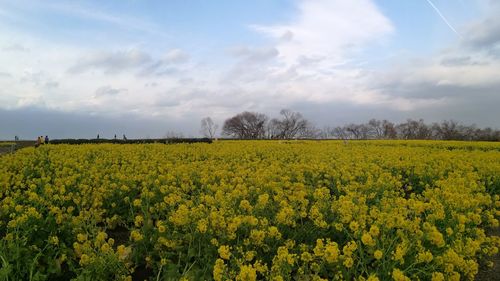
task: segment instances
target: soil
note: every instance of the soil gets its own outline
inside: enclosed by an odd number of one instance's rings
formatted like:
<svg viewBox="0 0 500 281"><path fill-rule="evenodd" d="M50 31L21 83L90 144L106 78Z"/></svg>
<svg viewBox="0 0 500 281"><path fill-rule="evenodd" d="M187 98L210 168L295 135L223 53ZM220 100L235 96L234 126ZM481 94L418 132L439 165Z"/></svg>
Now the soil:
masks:
<svg viewBox="0 0 500 281"><path fill-rule="evenodd" d="M138 281L149 280L153 275L153 270L144 266L139 266L141 267L137 267L132 275L132 280L134 281Z"/></svg>
<svg viewBox="0 0 500 281"><path fill-rule="evenodd" d="M493 256L491 260L494 264L492 268L490 268L480 267L479 271L475 279L477 281L500 281L500 253L496 254L498 255ZM493 235L500 236L500 227L489 231L488 230L488 235Z"/></svg>
<svg viewBox="0 0 500 281"><path fill-rule="evenodd" d="M34 146L35 145L35 141L27 140L23 140L15 142L16 143L16 145L15 149L17 150L22 148ZM11 152L11 147L9 146L0 146L0 156L3 155L7 154ZM10 143L14 142L15 141L6 141ZM0 141L0 142L4 142L2 141Z"/></svg>
<svg viewBox="0 0 500 281"><path fill-rule="evenodd" d="M111 229L107 230L108 237L113 239L115 241L115 245L117 245L126 244L126 243L129 239L130 234L128 229L122 226L119 226L114 229Z"/></svg>

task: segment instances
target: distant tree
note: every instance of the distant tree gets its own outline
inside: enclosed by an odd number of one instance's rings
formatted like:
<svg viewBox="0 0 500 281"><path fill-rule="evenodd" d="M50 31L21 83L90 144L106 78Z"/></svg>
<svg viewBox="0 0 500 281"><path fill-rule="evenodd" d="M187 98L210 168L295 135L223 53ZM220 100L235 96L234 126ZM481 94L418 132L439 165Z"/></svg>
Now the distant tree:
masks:
<svg viewBox="0 0 500 281"><path fill-rule="evenodd" d="M398 136L397 135L394 124L386 120L382 120L372 119L367 123L367 125L369 129L369 138L376 139L394 139Z"/></svg>
<svg viewBox="0 0 500 281"><path fill-rule="evenodd" d="M280 123L278 119L274 118L268 122L268 123L266 127L266 137L270 139L275 139L279 138L280 134Z"/></svg>
<svg viewBox="0 0 500 281"><path fill-rule="evenodd" d="M330 133L334 138L339 139L345 140L350 139L350 135L348 131L346 126L338 126L334 128L332 128Z"/></svg>
<svg viewBox="0 0 500 281"><path fill-rule="evenodd" d="M499 137L495 138L495 135L499 136L498 135L498 131L496 131L496 132L489 127L485 127L487 128L479 129L475 132L475 138L476 140L485 141L490 141L499 140Z"/></svg>
<svg viewBox="0 0 500 281"><path fill-rule="evenodd" d="M384 128L381 120L371 119L367 124L370 131L370 138L379 139L385 138L384 137Z"/></svg>
<svg viewBox="0 0 500 281"><path fill-rule="evenodd" d="M297 135L297 138L316 139L320 139L321 138L322 130L309 123L305 126L305 128L301 131L300 135Z"/></svg>
<svg viewBox="0 0 500 281"><path fill-rule="evenodd" d="M310 136L311 130L311 126L307 120L298 112L294 112L288 109L284 109L280 111L281 119L272 119L270 122L270 126L273 131L273 138L288 139L292 139L298 137L307 137L304 135Z"/></svg>
<svg viewBox="0 0 500 281"><path fill-rule="evenodd" d="M166 135L165 133L165 138L170 139L180 139L184 138L184 135L182 133L173 131L167 131Z"/></svg>
<svg viewBox="0 0 500 281"><path fill-rule="evenodd" d="M230 118L225 121L222 130L222 134L229 136L246 139L253 139L264 138L266 134L266 130L268 118L265 114L245 111L234 116Z"/></svg>
<svg viewBox="0 0 500 281"><path fill-rule="evenodd" d="M348 133L348 138L351 139L366 139L368 138L369 128L367 125L363 124L355 124L351 123L353 124L349 124L344 127L344 131Z"/></svg>
<svg viewBox="0 0 500 281"><path fill-rule="evenodd" d="M200 132L206 137L212 139L215 137L217 129L218 129L218 125L214 123L212 119L210 117L206 117L201 120L201 128Z"/></svg>
<svg viewBox="0 0 500 281"><path fill-rule="evenodd" d="M397 132L395 126L395 124L387 120L383 120L382 122L383 132L383 137L386 139L396 139L397 137Z"/></svg>
<svg viewBox="0 0 500 281"><path fill-rule="evenodd" d="M406 123L397 124L396 128L399 138L404 139L430 139L432 136L432 132L431 128L424 123L423 119L415 120L411 119L407 119Z"/></svg>
<svg viewBox="0 0 500 281"><path fill-rule="evenodd" d="M352 123L344 126L339 126L334 128L326 127L323 129L322 136L332 137L345 140L350 139L427 139L454 140L467 140L500 141L500 130L495 130L489 127L481 129L476 127L476 125L465 125L453 120L446 120L439 123L434 123L430 125L425 124L423 119L416 120L412 119L408 119L404 122L396 125L390 121L384 120L371 119L367 124L356 124Z"/></svg>
<svg viewBox="0 0 500 281"><path fill-rule="evenodd" d="M460 125L459 128L460 134L462 138L460 139L464 140L468 140L469 141L474 140L475 132L477 129L476 125L474 124L470 125Z"/></svg>
<svg viewBox="0 0 500 281"><path fill-rule="evenodd" d="M325 126L321 129L319 129L319 133L318 138L323 139L329 139L333 137L333 128L332 128L328 126Z"/></svg>
<svg viewBox="0 0 500 281"><path fill-rule="evenodd" d="M449 140L459 140L463 138L463 136L461 130L461 126L457 121L453 120L445 120L440 123L441 124L433 123L432 128L433 134L436 139Z"/></svg>

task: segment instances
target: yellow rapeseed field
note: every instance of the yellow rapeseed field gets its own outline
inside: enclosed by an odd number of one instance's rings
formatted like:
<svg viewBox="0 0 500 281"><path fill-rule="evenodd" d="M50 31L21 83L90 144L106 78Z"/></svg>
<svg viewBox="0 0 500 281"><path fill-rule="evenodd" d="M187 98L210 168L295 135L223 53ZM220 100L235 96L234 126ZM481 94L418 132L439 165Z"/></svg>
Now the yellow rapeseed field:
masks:
<svg viewBox="0 0 500 281"><path fill-rule="evenodd" d="M499 227L500 203L500 144L488 143L412 141L362 141L345 143L341 141L219 141L211 144L147 145L48 145L37 148L27 148L0 158L0 280L250 280L472 280L480 268L490 265L488 257L498 252L500 237L488 236L489 230Z"/></svg>

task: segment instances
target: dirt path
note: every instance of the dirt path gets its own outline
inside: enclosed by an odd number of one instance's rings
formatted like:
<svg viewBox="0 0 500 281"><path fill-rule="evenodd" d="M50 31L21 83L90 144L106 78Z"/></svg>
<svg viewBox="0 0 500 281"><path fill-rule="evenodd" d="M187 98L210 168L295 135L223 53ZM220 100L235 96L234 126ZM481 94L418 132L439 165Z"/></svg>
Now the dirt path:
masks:
<svg viewBox="0 0 500 281"><path fill-rule="evenodd" d="M35 144L35 142L34 141L26 140L23 140L15 142L16 143L16 150L27 147L34 146ZM11 152L11 147L9 146L2 146L1 143L4 141L0 141L0 152L0 156L3 155L7 154ZM6 142L11 143L15 141L8 141Z"/></svg>
<svg viewBox="0 0 500 281"><path fill-rule="evenodd" d="M5 154L10 153L10 148L6 147L0 147L0 156Z"/></svg>
<svg viewBox="0 0 500 281"><path fill-rule="evenodd" d="M495 265L491 268L480 268L478 274L475 279L477 281L500 281L500 253L499 253L493 257L492 261ZM488 232L489 235L493 235L500 236L500 228L498 228Z"/></svg>

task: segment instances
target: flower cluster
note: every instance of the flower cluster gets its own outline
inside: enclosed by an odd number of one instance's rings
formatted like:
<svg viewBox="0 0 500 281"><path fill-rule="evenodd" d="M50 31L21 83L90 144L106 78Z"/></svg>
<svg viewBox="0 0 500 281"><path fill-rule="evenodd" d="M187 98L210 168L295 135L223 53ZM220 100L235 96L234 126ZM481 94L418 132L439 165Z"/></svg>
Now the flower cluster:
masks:
<svg viewBox="0 0 500 281"><path fill-rule="evenodd" d="M9 266L9 280L27 280L34 274L41 280L76 278L75 280L132 280L137 272L148 272L150 279L173 280L428 280L473 280L480 267L488 262L488 257L498 252L500 238L489 234L490 229L499 227L500 205L500 144L418 141L363 141L347 143L335 141L220 141L209 144L64 145L27 148L0 158L0 259Z"/></svg>

